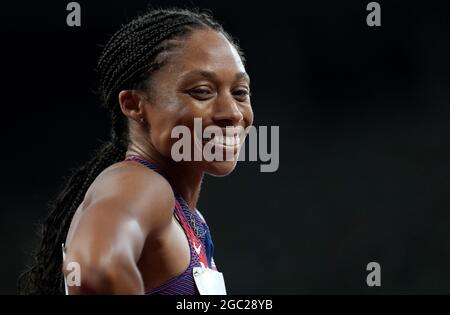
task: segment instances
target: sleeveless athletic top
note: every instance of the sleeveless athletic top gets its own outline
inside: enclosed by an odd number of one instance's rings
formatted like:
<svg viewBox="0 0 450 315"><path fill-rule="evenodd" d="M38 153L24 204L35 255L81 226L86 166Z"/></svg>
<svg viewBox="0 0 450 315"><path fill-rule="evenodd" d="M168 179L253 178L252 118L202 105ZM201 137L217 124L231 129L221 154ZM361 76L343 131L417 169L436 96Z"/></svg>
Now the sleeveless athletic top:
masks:
<svg viewBox="0 0 450 315"><path fill-rule="evenodd" d="M193 272L193 267L207 267L217 271L213 257L214 247L208 225L200 212L196 209L194 211L189 208L186 202L181 195L172 187L175 197L175 207L173 211L174 216L180 224L187 237L190 249L190 263L186 270L181 274L170 279L165 283L145 293L147 295L194 295L199 293L194 281ZM135 161L155 171L164 176L158 168L148 161L138 156L127 156L126 161Z"/></svg>

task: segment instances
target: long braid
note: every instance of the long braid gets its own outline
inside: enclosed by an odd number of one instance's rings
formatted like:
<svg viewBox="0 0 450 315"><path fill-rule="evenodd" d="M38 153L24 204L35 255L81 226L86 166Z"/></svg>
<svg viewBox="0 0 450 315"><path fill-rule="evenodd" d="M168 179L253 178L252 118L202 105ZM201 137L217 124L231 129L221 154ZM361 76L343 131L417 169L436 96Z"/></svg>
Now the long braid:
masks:
<svg viewBox="0 0 450 315"><path fill-rule="evenodd" d="M174 47L167 44L169 39L181 38L194 29L207 28L223 33L236 48L243 58L241 51L232 39L212 17L205 13L178 9L160 10L152 10L124 25L112 36L104 48L98 62L97 69L99 80L99 90L102 100L103 106L109 110L111 115L111 140L106 142L97 150L89 161L74 172L66 182L65 186L50 206L50 211L41 229L41 242L38 250L34 257L34 264L19 278L19 292L23 294L64 294L62 271L62 259L61 244L64 243L74 214L82 202L88 189L97 176L107 167L124 159L128 142L128 126L126 118L121 112L117 99L118 94L121 90L130 89L143 89L152 73L164 64L168 60L163 53Z"/></svg>

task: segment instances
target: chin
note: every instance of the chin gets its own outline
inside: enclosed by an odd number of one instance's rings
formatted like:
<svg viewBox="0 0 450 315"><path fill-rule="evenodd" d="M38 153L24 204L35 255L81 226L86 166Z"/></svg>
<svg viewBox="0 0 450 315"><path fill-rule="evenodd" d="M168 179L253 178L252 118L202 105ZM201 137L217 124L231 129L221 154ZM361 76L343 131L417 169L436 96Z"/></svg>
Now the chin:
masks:
<svg viewBox="0 0 450 315"><path fill-rule="evenodd" d="M225 176L229 174L235 169L237 163L237 159L232 161L220 161L208 162L205 168L205 173L209 174L210 175L220 177Z"/></svg>

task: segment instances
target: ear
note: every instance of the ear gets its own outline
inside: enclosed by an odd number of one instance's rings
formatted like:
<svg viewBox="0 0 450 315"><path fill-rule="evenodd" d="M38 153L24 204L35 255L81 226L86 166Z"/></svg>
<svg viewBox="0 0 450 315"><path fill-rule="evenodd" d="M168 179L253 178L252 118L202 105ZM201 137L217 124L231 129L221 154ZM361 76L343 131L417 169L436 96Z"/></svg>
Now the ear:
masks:
<svg viewBox="0 0 450 315"><path fill-rule="evenodd" d="M138 122L144 117L144 110L143 105L144 97L139 93L135 90L122 90L118 96L118 100L122 111L125 116Z"/></svg>

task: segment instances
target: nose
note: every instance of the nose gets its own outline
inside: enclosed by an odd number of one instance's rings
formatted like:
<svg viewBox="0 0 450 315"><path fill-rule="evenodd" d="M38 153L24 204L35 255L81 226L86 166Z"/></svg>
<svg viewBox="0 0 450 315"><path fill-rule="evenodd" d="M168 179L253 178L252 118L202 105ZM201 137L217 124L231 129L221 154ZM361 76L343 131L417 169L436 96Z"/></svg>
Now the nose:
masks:
<svg viewBox="0 0 450 315"><path fill-rule="evenodd" d="M213 118L212 118L215 124L221 127L234 126L238 124L239 122L243 120L243 115L238 106L234 98L230 96L225 96L220 99L219 98L214 106Z"/></svg>

